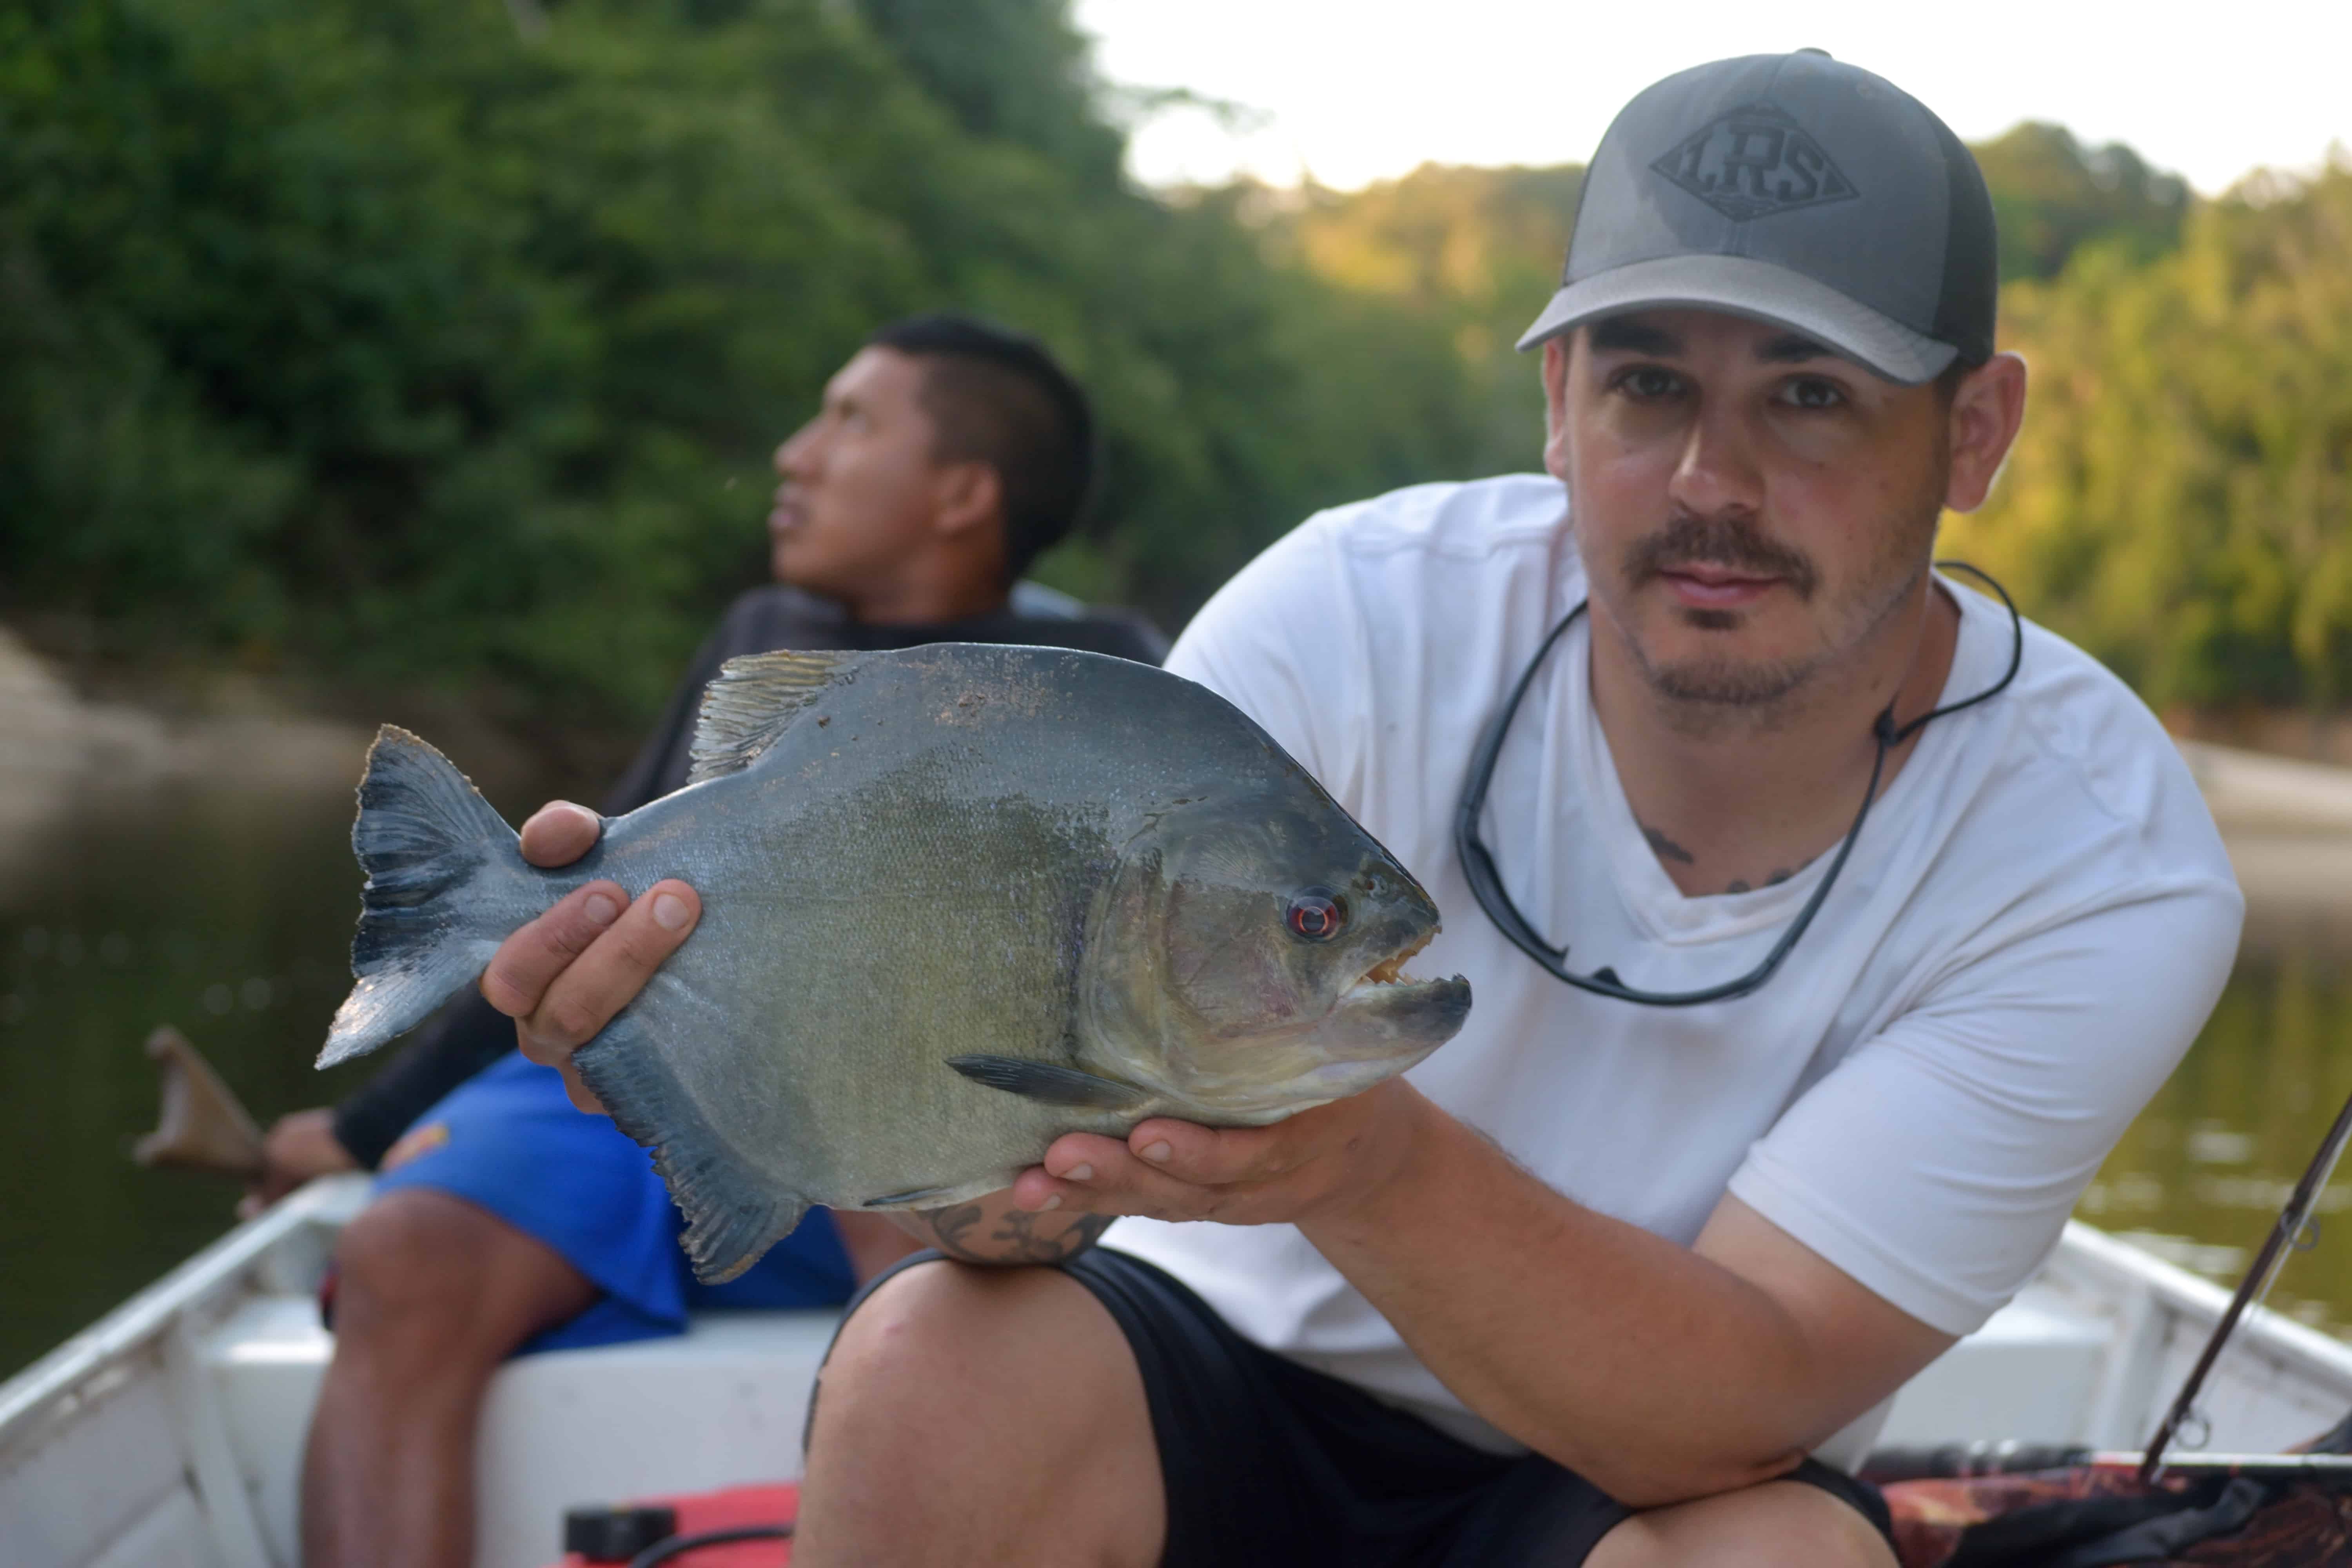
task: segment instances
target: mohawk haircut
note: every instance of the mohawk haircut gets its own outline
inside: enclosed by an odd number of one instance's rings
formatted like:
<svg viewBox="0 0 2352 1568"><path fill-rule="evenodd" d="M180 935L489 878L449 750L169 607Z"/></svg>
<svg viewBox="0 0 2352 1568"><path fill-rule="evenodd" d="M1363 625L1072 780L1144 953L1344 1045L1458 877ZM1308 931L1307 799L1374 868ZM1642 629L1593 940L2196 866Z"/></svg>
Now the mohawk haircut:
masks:
<svg viewBox="0 0 2352 1568"><path fill-rule="evenodd" d="M1092 489L1097 465L1093 420L1087 397L1076 383L1035 339L959 312L929 312L895 321L875 331L866 342L922 361L921 403L934 426L933 457L944 462L985 462L998 474L1003 498L1006 580L1016 580L1038 556L1066 537L1078 521Z"/></svg>

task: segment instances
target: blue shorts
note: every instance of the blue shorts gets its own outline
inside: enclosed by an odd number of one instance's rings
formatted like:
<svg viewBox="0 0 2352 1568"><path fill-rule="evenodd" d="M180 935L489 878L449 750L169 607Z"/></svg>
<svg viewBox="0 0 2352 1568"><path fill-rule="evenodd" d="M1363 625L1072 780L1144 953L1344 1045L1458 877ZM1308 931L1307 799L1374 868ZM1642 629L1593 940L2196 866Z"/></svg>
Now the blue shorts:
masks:
<svg viewBox="0 0 2352 1568"><path fill-rule="evenodd" d="M606 1120L572 1108L559 1074L512 1053L478 1074L431 1108L385 1155L375 1188L377 1195L408 1187L434 1187L471 1203L550 1246L594 1282L604 1296L580 1315L532 1337L518 1352L583 1347L682 1332L689 1310L703 1308L772 1309L840 1306L856 1289L854 1274L828 1211L818 1209L741 1277L719 1287L697 1283L678 1240L685 1224L644 1151Z"/></svg>

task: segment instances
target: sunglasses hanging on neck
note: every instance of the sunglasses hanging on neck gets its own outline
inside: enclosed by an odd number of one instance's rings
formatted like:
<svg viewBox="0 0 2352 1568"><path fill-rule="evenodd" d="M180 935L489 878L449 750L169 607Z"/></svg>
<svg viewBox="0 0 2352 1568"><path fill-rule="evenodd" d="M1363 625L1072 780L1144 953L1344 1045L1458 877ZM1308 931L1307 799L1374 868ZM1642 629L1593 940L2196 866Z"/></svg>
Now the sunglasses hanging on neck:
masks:
<svg viewBox="0 0 2352 1568"><path fill-rule="evenodd" d="M2012 647L2007 669L1994 684L1971 696L1933 710L1898 727L1894 721L1892 701L1871 726L1876 748L1869 783L1851 825L1820 883L1761 962L1746 974L1713 986L1681 992L1650 991L1627 984L1607 965L1582 975L1566 967L1567 946L1552 946L1538 933L1507 893L1493 854L1479 837L1478 826L1499 754L1518 708L1550 650L1589 607L1586 600L1569 612L1544 638L1477 742L1454 819L1454 843L1471 889L1483 910L1503 934L1553 977L1584 991L1644 1005L1667 1007L1696 1005L1741 996L1758 989L1771 978L1819 911L1854 847L1876 797L1890 752L1933 721L1988 700L2007 688L2018 674L2022 656L2022 619L2004 587L1986 573L1963 562L1936 562L1937 569L1967 573L1990 586L2008 611L2012 627Z"/></svg>

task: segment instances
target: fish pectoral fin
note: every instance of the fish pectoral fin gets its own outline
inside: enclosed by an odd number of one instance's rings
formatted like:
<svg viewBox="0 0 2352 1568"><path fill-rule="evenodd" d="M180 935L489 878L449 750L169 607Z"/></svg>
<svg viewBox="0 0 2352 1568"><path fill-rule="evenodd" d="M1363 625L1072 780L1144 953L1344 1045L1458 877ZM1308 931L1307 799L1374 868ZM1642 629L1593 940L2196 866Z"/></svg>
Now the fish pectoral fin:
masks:
<svg viewBox="0 0 2352 1568"><path fill-rule="evenodd" d="M861 655L855 652L788 650L730 658L705 689L691 752L688 784L740 772L749 767L835 679L842 666Z"/></svg>
<svg viewBox="0 0 2352 1568"><path fill-rule="evenodd" d="M1149 1090L1073 1068L1038 1061L992 1055L967 1055L948 1058L947 1065L973 1082L1046 1103L1111 1111L1139 1111L1156 1097Z"/></svg>

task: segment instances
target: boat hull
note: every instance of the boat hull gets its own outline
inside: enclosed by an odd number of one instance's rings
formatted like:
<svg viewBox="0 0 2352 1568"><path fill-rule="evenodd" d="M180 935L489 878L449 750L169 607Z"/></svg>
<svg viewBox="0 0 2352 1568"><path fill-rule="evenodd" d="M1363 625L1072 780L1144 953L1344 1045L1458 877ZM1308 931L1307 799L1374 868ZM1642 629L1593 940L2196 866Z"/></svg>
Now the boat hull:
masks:
<svg viewBox="0 0 2352 1568"><path fill-rule="evenodd" d="M298 1561L298 1490L302 1443L333 1341L318 1321L314 1292L338 1231L366 1200L364 1178L319 1182L229 1235L0 1389L0 1530L11 1568L288 1568ZM702 1314L683 1337L520 1358L499 1373L486 1406L479 1454L478 1568L539 1568L557 1556L562 1511L580 1504L759 1483L797 1476L807 1394L834 1324L830 1312ZM2038 1277L2011 1306L1921 1373L1896 1398L1877 1441L1908 1447L2000 1438L2122 1449L2142 1445L2227 1302L2227 1293L2088 1226L2073 1225ZM2266 1310L2249 1317L2205 1399L2212 1447L2272 1452L2325 1431L2352 1408L2352 1348Z"/></svg>

